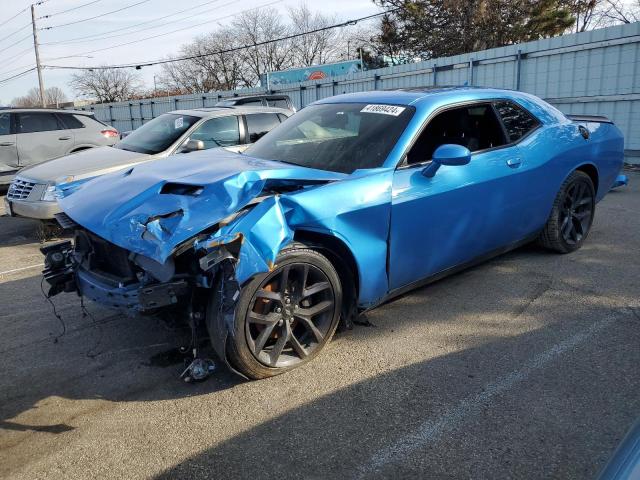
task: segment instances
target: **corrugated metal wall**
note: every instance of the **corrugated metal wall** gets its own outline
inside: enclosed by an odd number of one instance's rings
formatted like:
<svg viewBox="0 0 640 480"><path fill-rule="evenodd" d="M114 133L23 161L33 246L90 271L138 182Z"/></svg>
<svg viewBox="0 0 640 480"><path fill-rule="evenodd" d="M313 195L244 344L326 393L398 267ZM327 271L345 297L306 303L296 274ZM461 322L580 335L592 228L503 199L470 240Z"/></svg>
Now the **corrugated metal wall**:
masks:
<svg viewBox="0 0 640 480"><path fill-rule="evenodd" d="M301 83L270 90L289 95L297 107L301 108L319 99L338 94L368 90L419 87L437 85L472 85L516 89L532 93L545 99L566 113L602 114L611 118L625 134L628 162L640 163L640 22L581 33L422 62L356 73L351 75ZM264 89L254 88L242 90L159 98L137 102L124 102L91 106L83 109L95 111L97 117L122 131L130 130L161 114L172 110L214 106L221 98L254 93L265 93Z"/></svg>

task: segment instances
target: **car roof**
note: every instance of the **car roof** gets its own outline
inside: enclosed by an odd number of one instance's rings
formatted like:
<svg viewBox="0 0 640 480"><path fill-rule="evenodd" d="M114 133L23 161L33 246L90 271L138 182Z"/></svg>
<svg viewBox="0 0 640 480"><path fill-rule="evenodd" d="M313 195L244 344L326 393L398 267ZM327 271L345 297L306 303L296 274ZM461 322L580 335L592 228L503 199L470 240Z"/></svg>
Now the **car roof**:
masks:
<svg viewBox="0 0 640 480"><path fill-rule="evenodd" d="M488 94L497 97L511 97L516 96L520 93L512 90L464 86L438 86L390 90L359 92L339 95L318 101L317 103L376 103L406 105L413 105L427 99L438 97L451 97L452 100L462 95L466 96L476 96L479 98L486 98Z"/></svg>
<svg viewBox="0 0 640 480"><path fill-rule="evenodd" d="M93 116L94 112L89 111L75 110L58 109L50 108L28 108L16 107L18 108L10 107L3 107L5 108L0 108L0 112L24 113L27 112L29 113L34 112L57 113L75 114L82 115L89 115Z"/></svg>
<svg viewBox="0 0 640 480"><path fill-rule="evenodd" d="M292 112L287 109L273 107L251 106L222 106L220 107L207 107L192 109L184 109L167 112L173 114L189 115L204 118L234 115L239 115L261 113L281 113L290 116Z"/></svg>

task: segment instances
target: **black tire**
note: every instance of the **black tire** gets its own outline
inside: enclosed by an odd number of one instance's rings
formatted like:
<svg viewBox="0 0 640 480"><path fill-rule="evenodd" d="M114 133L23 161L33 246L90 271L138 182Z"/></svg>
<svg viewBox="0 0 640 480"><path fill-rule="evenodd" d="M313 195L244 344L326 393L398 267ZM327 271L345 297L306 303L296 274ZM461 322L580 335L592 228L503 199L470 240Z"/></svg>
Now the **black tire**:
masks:
<svg viewBox="0 0 640 480"><path fill-rule="evenodd" d="M562 185L557 195L549 218L538 240L543 247L561 253L570 253L580 248L586 239L590 230L595 212L595 190L592 180L586 173L579 171L574 171Z"/></svg>
<svg viewBox="0 0 640 480"><path fill-rule="evenodd" d="M339 322L342 300L342 288L338 274L330 261L318 252L298 243L284 250L278 255L274 267L270 272L258 275L242 287L236 307L234 334L229 336L226 350L228 359L233 367L251 379L262 379L281 374L306 363L313 359L331 339Z"/></svg>

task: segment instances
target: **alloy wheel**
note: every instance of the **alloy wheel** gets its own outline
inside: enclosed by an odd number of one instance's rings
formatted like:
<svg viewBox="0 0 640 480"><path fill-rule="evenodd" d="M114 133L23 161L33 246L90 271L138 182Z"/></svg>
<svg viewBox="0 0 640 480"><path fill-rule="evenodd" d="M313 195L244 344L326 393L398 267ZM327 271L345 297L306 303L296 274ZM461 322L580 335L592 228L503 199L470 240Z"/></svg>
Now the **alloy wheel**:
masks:
<svg viewBox="0 0 640 480"><path fill-rule="evenodd" d="M324 272L314 265L306 263L291 263L276 269L263 281L251 300L245 324L247 342L250 349L256 359L267 366L278 368L291 366L302 361L323 345L330 332L335 306L335 293L332 286Z"/></svg>
<svg viewBox="0 0 640 480"><path fill-rule="evenodd" d="M560 230L562 237L567 244L574 245L580 242L587 233L591 225L592 219L594 199L590 188L585 182L577 181L570 185L567 190L560 214Z"/></svg>

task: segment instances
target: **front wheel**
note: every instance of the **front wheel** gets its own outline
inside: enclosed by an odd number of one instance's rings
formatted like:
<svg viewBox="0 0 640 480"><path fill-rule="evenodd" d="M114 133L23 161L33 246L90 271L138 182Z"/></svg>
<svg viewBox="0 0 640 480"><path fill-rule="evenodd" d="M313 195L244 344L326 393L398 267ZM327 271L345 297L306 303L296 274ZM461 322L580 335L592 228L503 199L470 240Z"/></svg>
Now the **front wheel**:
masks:
<svg viewBox="0 0 640 480"><path fill-rule="evenodd" d="M274 268L270 272L258 275L242 288L236 307L234 335L229 337L227 351L228 360L240 372L253 379L265 378L280 374L304 364L314 358L331 339L338 324L342 300L342 290L338 274L329 260L317 251L297 245L283 251L276 260Z"/></svg>
<svg viewBox="0 0 640 480"><path fill-rule="evenodd" d="M591 178L582 171L574 171L562 185L554 202L551 214L538 241L546 248L562 253L570 253L581 247L587 237L591 227L595 211L595 190Z"/></svg>

